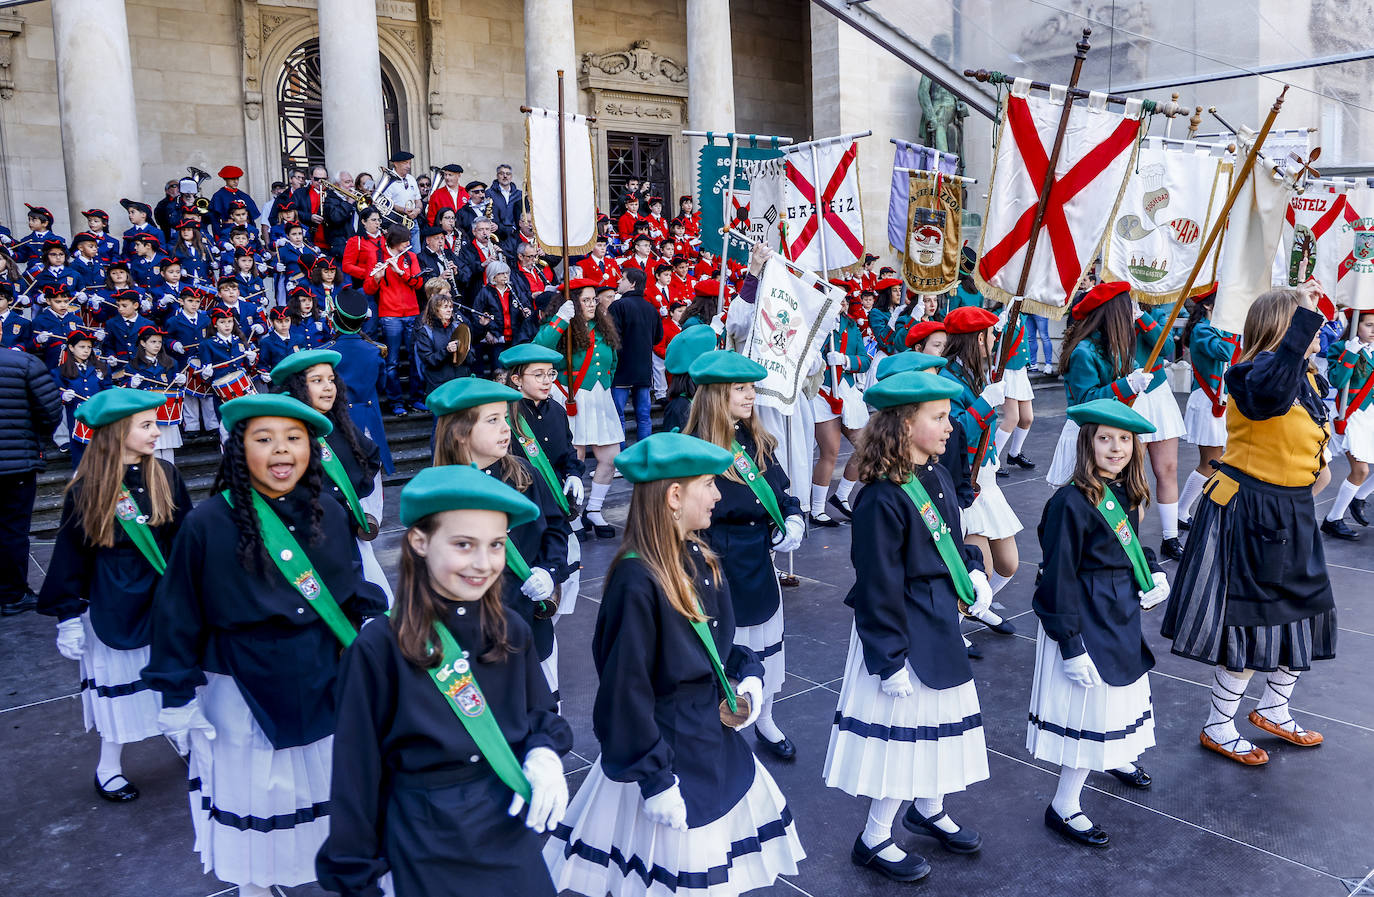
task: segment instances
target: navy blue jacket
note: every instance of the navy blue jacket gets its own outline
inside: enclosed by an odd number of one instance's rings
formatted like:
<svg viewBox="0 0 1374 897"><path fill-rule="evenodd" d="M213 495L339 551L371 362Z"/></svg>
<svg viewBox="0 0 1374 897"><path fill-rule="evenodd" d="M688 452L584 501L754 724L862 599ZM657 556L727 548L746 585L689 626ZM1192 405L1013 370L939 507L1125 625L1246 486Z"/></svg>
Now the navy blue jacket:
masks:
<svg viewBox="0 0 1374 897"><path fill-rule="evenodd" d="M385 387L385 364L378 346L357 333L337 333L331 342L322 347L339 352L342 357L335 367L336 373L347 390L348 409L355 426L375 442L380 451L383 470L390 474L394 469L393 463L382 421L379 394Z"/></svg>
<svg viewBox="0 0 1374 897"><path fill-rule="evenodd" d="M42 445L49 441L61 418L62 410L58 389L51 375L39 359L26 352L0 350L0 476L10 476L43 469L44 463L41 454Z"/></svg>

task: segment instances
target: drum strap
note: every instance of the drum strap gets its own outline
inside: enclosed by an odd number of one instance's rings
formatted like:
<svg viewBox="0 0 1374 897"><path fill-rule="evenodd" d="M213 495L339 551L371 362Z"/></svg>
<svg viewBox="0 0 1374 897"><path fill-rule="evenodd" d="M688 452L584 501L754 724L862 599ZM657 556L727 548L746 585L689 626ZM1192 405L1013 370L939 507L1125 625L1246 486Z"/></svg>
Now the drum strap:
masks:
<svg viewBox="0 0 1374 897"><path fill-rule="evenodd" d="M963 558L960 554L952 536L950 528L946 525L928 493L914 473L901 487L918 511L918 516L926 526L937 550L953 581L957 596L965 605L972 606L976 601L973 584Z"/></svg>
<svg viewBox="0 0 1374 897"><path fill-rule="evenodd" d="M318 437L320 447L322 467L328 476L344 495L355 520L365 533L370 528L355 489L349 478L342 462L333 452L325 437Z"/></svg>
<svg viewBox="0 0 1374 897"><path fill-rule="evenodd" d="M589 330L590 340L582 363L574 379L570 380L568 394L567 413L571 416L575 416L577 412L575 400L576 395L581 389L590 368L596 346L596 329L592 326ZM573 326L570 321L569 327Z"/></svg>
<svg viewBox="0 0 1374 897"><path fill-rule="evenodd" d="M1123 507L1110 488L1105 488L1102 500L1095 506L1114 534L1131 563L1135 580L1141 591L1148 591L1155 587L1151 571L1138 538Z"/></svg>
<svg viewBox="0 0 1374 897"><path fill-rule="evenodd" d="M1210 388L1204 376L1194 366L1193 371L1194 379L1205 396L1210 400L1212 407L1211 413L1215 417L1222 417L1225 412L1226 405L1221 399L1220 390L1214 390Z"/></svg>
<svg viewBox="0 0 1374 897"><path fill-rule="evenodd" d="M157 574L162 575L166 572L166 561L148 524L148 517L143 514L133 499L127 487L122 484L116 503L115 512L116 519L124 531Z"/></svg>

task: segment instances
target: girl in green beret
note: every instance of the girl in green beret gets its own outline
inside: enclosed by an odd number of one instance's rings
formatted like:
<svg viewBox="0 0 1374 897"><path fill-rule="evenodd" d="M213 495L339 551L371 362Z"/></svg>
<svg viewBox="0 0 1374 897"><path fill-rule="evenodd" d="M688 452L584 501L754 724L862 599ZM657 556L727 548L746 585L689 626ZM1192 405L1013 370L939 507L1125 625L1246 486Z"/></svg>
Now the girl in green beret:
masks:
<svg viewBox="0 0 1374 897"><path fill-rule="evenodd" d="M140 674L149 657L152 599L174 539L192 501L177 468L153 456L159 437L155 408L161 404L161 394L111 388L88 400L76 414L92 428L91 441L67 489L48 573L40 591L38 612L58 618L57 651L80 665L82 707L87 730L95 726L102 740L95 778L96 794L109 801L126 801L138 798L139 791L122 773L121 757L123 745L158 735L157 716L162 704Z"/></svg>

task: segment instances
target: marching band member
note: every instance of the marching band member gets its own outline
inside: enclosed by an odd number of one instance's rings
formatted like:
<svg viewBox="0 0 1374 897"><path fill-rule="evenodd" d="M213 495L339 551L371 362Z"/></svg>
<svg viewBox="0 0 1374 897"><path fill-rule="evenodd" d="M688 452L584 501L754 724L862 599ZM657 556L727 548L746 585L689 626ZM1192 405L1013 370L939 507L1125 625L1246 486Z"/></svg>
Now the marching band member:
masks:
<svg viewBox="0 0 1374 897"><path fill-rule="evenodd" d="M961 392L957 383L921 370L889 375L865 393L865 401L876 409L857 446L860 479L866 484L855 503L851 555L857 579L844 602L855 610L848 657L823 773L827 786L872 800L864 830L855 841L850 860L897 881L916 881L931 873L928 861L895 845L890 832L902 801L914 800L902 823L908 830L934 838L953 853L971 853L981 849L981 835L956 823L944 809L944 797L989 776L978 696L960 632L957 605L966 604L976 613L991 607L992 596L979 551L963 541L953 481L938 460L950 434L950 400Z"/></svg>
<svg viewBox="0 0 1374 897"><path fill-rule="evenodd" d="M210 385L230 374L239 374L247 376L247 368L256 361L257 353L246 340L237 319L231 311L221 308L214 308L210 314L212 331L209 337L200 342L200 376ZM212 396L216 413L222 417L222 398L217 392Z"/></svg>
<svg viewBox="0 0 1374 897"><path fill-rule="evenodd" d="M262 308L258 303L243 299L237 278L224 277L219 279L217 286L218 307L231 313L234 317L246 343L255 342L266 330Z"/></svg>
<svg viewBox="0 0 1374 897"><path fill-rule="evenodd" d="M317 304L314 292L309 285L302 283L292 289L287 307L292 321L291 328L293 337L303 349L312 349L319 348L329 341L331 337L326 317Z"/></svg>
<svg viewBox="0 0 1374 897"><path fill-rule="evenodd" d="M95 208L81 211L82 216L86 219L87 227L86 233L95 238L97 245L97 258L102 265L106 265L122 256L121 242L108 233L109 225L109 214L102 209Z"/></svg>
<svg viewBox="0 0 1374 897"><path fill-rule="evenodd" d="M1247 719L1258 728L1296 746L1309 747L1322 743L1322 734L1303 728L1291 715L1289 700L1299 676L1314 661L1334 658L1337 623L1333 595L1315 515L1312 487L1324 465L1329 419L1322 398L1328 384L1309 369L1309 358L1318 351L1317 334L1323 322L1312 293L1276 289L1261 295L1248 310L1242 334L1241 360L1226 372L1228 446L1204 493L1161 627L1175 653L1214 666L1211 712L1199 738L1203 746L1249 767L1266 763L1268 754L1237 731L1233 718L1253 671L1266 673L1263 697Z"/></svg>
<svg viewBox="0 0 1374 897"><path fill-rule="evenodd" d="M152 290L163 282L162 273L168 258L162 253L160 241L153 234L140 234L133 239L132 245L133 251L128 263L130 273L139 287L145 290ZM180 270L178 261L176 268Z"/></svg>
<svg viewBox="0 0 1374 897"><path fill-rule="evenodd" d="M332 318L332 307L339 293L343 288L339 281L340 270L334 259L327 255L321 254L312 267L310 275L310 285L315 298L316 306L320 311L326 323Z"/></svg>
<svg viewBox="0 0 1374 897"><path fill-rule="evenodd" d="M799 500L790 494L787 474L774 456L776 441L754 414L755 383L768 375L763 366L729 350L707 351L693 362L688 373L697 387L686 432L731 452L734 460L729 470L715 478L722 499L715 505L705 539L722 564L734 610L736 642L759 658L764 667L762 702L756 720L756 738L768 752L783 760L795 760L796 747L773 720L772 706L785 678L784 622L781 591L773 569L772 552L789 553L800 547L805 527Z"/></svg>
<svg viewBox="0 0 1374 897"><path fill-rule="evenodd" d="M1190 526L1194 506L1213 470L1213 462L1220 461L1226 443L1225 398L1223 379L1226 368L1238 356L1240 348L1238 335L1217 329L1209 320L1217 292L1213 290L1195 299L1181 338L1189 350L1194 379L1184 414L1187 440L1196 446L1200 457L1196 468L1190 472L1180 494L1179 505L1180 526Z"/></svg>
<svg viewBox="0 0 1374 897"><path fill-rule="evenodd" d="M32 339L31 323L13 308L13 290L7 285L0 285L0 349L18 348L23 350Z"/></svg>
<svg viewBox="0 0 1374 897"><path fill-rule="evenodd" d="M100 758L95 773L95 792L106 801L124 802L139 798L139 789L122 774L122 746L158 735L160 700L140 674L149 657L151 602L180 524L192 505L188 490L174 465L152 457L159 435L155 411L162 403L162 395L130 389L109 389L85 402L76 415L93 432L88 452L65 491L62 514L47 575L40 591L38 613L57 617L57 647L63 657L80 662L82 709L87 732L94 726L101 738Z"/></svg>
<svg viewBox="0 0 1374 897"><path fill-rule="evenodd" d="M270 371L286 357L305 348L292 332L292 323L289 309L285 307L274 307L268 313L271 330L260 338L258 345L261 364L259 377L265 385L271 383Z"/></svg>
<svg viewBox="0 0 1374 897"><path fill-rule="evenodd" d="M187 379L183 405L184 432L188 436L195 432L214 433L218 431L218 416L207 376L213 380L213 373L207 369L202 372L202 345L208 341L211 324L209 315L201 309L201 294L193 288L187 288L177 297L181 309L168 317L165 324L166 338L174 363L181 367L189 367L192 373Z"/></svg>
<svg viewBox="0 0 1374 897"><path fill-rule="evenodd" d="M26 220L30 232L24 237L15 241L10 248L15 261L26 269L31 270L42 265L46 257L46 244L52 240L65 247L65 241L50 230L54 220L52 213L47 208L24 203L28 210Z"/></svg>
<svg viewBox="0 0 1374 897"><path fill-rule="evenodd" d="M634 485L624 540L610 568L591 646L599 680L592 722L603 751L543 851L556 887L592 897L674 894L735 895L773 884L778 875L793 874L804 854L783 795L738 732L754 719L761 704L763 666L752 652L734 643L734 613L718 559L696 533L710 526L712 509L719 498L714 479L732 464L731 452L680 433L658 433L638 442L614 459L626 480Z"/></svg>
<svg viewBox="0 0 1374 897"><path fill-rule="evenodd" d="M102 350L108 363L125 365L133 358L138 335L143 328L152 325L151 321L139 314L142 297L135 289L116 291L111 297L116 313L105 322Z"/></svg>
<svg viewBox="0 0 1374 897"><path fill-rule="evenodd" d="M443 211L451 211L455 213L466 205L469 197L467 191L459 181L464 167L455 163L448 163L440 169L443 175L443 183L432 190L428 199L425 220L430 226L439 226L439 218Z"/></svg>
<svg viewBox="0 0 1374 897"><path fill-rule="evenodd" d="M154 238L159 245L167 239L160 229L151 222L153 209L146 203L125 198L120 200L120 205L125 209L131 226L122 234L122 256L132 262L134 255L134 241L141 236L149 236Z"/></svg>
<svg viewBox="0 0 1374 897"><path fill-rule="evenodd" d="M54 285L42 289L41 300L46 306L35 313L32 320L33 340L28 349L40 357L49 371L55 370L62 358L67 337L73 332L81 329L81 320L79 315L71 309L72 295L64 285Z"/></svg>
<svg viewBox="0 0 1374 897"><path fill-rule="evenodd" d="M344 510L320 495L324 478L317 439L332 431L328 418L284 395L254 395L227 401L220 411L228 436L213 495L186 516L153 601L153 648L143 677L163 698L157 724L181 752L189 751L190 804L197 845L206 872L238 886L243 897L269 897L273 885L296 886L315 879L314 857L328 833L332 744L336 713L335 686L341 647L351 643L363 621L386 610L384 595L363 580Z"/></svg>
<svg viewBox="0 0 1374 897"><path fill-rule="evenodd" d="M507 532L538 517L539 508L510 487L467 467L424 469L402 489L400 519L407 530L402 540L399 599L387 622L365 627L346 655L340 671L340 709L334 748L331 831L316 861L322 886L345 897L381 897L381 877L389 871L395 897L418 897L451 891L460 882L463 893L553 897L554 891L537 835L561 822L569 799L560 756L572 747L572 729L559 715L538 667L530 630L518 614L501 603Z"/></svg>
<svg viewBox="0 0 1374 897"><path fill-rule="evenodd" d="M607 285L613 287L619 283L622 271L618 262L607 255L608 239L604 233L597 233L591 253L576 264L580 271L580 277L594 282L598 285Z"/></svg>
<svg viewBox="0 0 1374 897"><path fill-rule="evenodd" d="M403 348L408 356L412 349L412 324L419 311L416 290L422 286L420 270L415 254L410 249L411 235L404 227L393 225L386 230L385 252L368 274L363 287L367 294L376 297L378 322L387 350L385 357L386 381L385 391L394 416L403 417L421 401L415 377L407 379L408 402L403 402L399 373Z"/></svg>
<svg viewBox="0 0 1374 897"><path fill-rule="evenodd" d="M424 381L424 394L428 394L450 380L468 376L472 373L469 362L474 360L472 342L483 335L483 328L474 325L463 311L455 308L449 282L442 278L432 278L425 283L426 301L421 315L414 328L413 343L418 366ZM458 357L459 348L458 327L468 328L469 344L462 357Z"/></svg>
<svg viewBox="0 0 1374 897"><path fill-rule="evenodd" d="M92 334L75 327L65 336L65 351L60 362L51 371L64 406L66 430L70 437L69 447L73 471L78 469L89 437L78 436L75 413L85 401L113 385L111 372L106 362L94 355L95 340Z"/></svg>
<svg viewBox="0 0 1374 897"><path fill-rule="evenodd" d="M177 240L170 250L170 254L179 260L184 276L188 276L195 285L210 284L214 280L213 263L209 256L201 231L201 223L199 219L187 217L182 219L177 228Z"/></svg>
<svg viewBox="0 0 1374 897"><path fill-rule="evenodd" d="M164 406L169 396L180 399L187 373L178 370L172 358L164 349L166 333L151 324L139 329L135 348L127 368L129 387L153 391L162 397ZM162 415L157 415L158 438L153 453L155 457L170 464L175 464L174 450L183 444L180 419L163 421Z"/></svg>
<svg viewBox="0 0 1374 897"><path fill-rule="evenodd" d="M869 370L871 358L865 349L860 327L850 314L842 311L835 329L828 339L822 385L819 394L811 400L815 421L815 435L818 451L812 478L810 520L813 525L828 527L838 526L840 522L828 515L826 497L838 458L841 434L854 446L869 416L858 383L858 376ZM849 497L858 481L856 456L852 456L842 472L841 481L829 503L847 520L853 515Z"/></svg>
<svg viewBox="0 0 1374 897"><path fill-rule="evenodd" d="M259 209L250 194L237 188L244 174L241 168L231 165L224 165L217 174L225 183L211 196L209 208L212 215L219 221L228 220L231 206L235 203L242 203L247 214L248 224L254 227L260 215Z"/></svg>
<svg viewBox="0 0 1374 897"><path fill-rule="evenodd" d="M1350 338L1331 343L1326 353L1330 384L1342 398L1337 405L1339 416L1335 418L1334 425L1349 463L1349 472L1321 525L1324 534L1347 540L1357 540L1358 534L1343 521L1347 508L1362 527L1370 525L1364 509L1369 492L1374 491L1374 479L1369 478L1369 464L1374 461L1374 384L1374 312L1346 310L1347 316L1359 315Z"/></svg>
<svg viewBox="0 0 1374 897"><path fill-rule="evenodd" d="M1150 788L1151 777L1134 761L1156 743L1148 674L1155 661L1141 633L1140 613L1167 599L1169 589L1165 575L1136 535L1140 510L1150 500L1138 434L1151 431L1153 425L1130 407L1110 399L1096 399L1067 409L1079 426L1073 482L1060 488L1045 506L1038 534L1044 558L1032 605L1040 622L1026 745L1033 758L1061 766L1059 785L1045 816L1045 824L1072 842L1094 847L1107 847L1109 835L1083 812L1079 795L1090 771L1108 772L1129 787Z"/></svg>
<svg viewBox="0 0 1374 897"><path fill-rule="evenodd" d="M105 266L110 263L101 261L98 255L102 247L96 235L83 231L72 238L72 255L67 267L73 278L72 286L77 292L89 289L97 289L105 284Z"/></svg>
<svg viewBox="0 0 1374 897"><path fill-rule="evenodd" d="M480 343L483 370L489 372L496 370L498 354L508 347L530 341L538 329L538 316L531 301L524 300L511 284L511 274L509 266L504 261L494 260L486 264L483 286L478 290L472 304L476 312L491 319Z"/></svg>

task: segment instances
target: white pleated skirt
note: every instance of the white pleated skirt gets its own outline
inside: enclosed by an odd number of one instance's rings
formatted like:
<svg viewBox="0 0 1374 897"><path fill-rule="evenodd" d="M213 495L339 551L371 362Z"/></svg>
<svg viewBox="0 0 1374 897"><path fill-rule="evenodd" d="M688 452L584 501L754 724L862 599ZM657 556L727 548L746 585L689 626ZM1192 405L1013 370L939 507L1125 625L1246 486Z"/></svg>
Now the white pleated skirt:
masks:
<svg viewBox="0 0 1374 897"><path fill-rule="evenodd" d="M540 666L552 694L557 698L559 691L558 657L559 655L557 638L555 634L550 655L540 660Z"/></svg>
<svg viewBox="0 0 1374 897"><path fill-rule="evenodd" d="M1350 454L1357 460L1365 462L1374 462L1374 405L1357 411L1351 416L1346 425L1346 432L1340 436L1338 450Z"/></svg>
<svg viewBox="0 0 1374 897"><path fill-rule="evenodd" d="M150 650L147 646L130 650L115 649L102 642L96 634L90 622L89 613L83 613L81 620L85 634L85 647L80 663L81 699L86 730L96 729L102 739L120 744L128 744L159 735L157 717L161 707L161 696L142 680L141 671L149 662Z"/></svg>
<svg viewBox="0 0 1374 897"><path fill-rule="evenodd" d="M573 444L579 446L618 445L625 440L625 433L615 406L611 391L599 382L589 389L579 389L576 395L577 414L568 416ZM560 389L556 389L550 394L566 406L566 401Z"/></svg>
<svg viewBox="0 0 1374 897"><path fill-rule="evenodd" d="M376 556L372 542L361 539L356 540L362 564L363 579L380 587L385 594L388 608L392 607L394 603L394 594L387 577Z"/></svg>
<svg viewBox="0 0 1374 897"><path fill-rule="evenodd" d="M158 431L159 435L155 448L156 450L173 449L183 446L183 437L180 425L176 424L159 425Z"/></svg>
<svg viewBox="0 0 1374 897"><path fill-rule="evenodd" d="M232 677L207 672L208 684L198 690L202 708L217 734L210 742L199 729L191 732L189 796L197 849L206 872L232 884L298 886L315 880L315 856L328 835L333 736L303 746L276 750L258 725Z"/></svg>
<svg viewBox="0 0 1374 897"><path fill-rule="evenodd" d="M775 695L781 691L785 677L784 618L782 605L780 601L778 609L767 621L755 626L736 626L734 643L749 649L758 655L764 667L764 696Z"/></svg>
<svg viewBox="0 0 1374 897"><path fill-rule="evenodd" d="M1137 395L1132 407L1156 427L1154 433L1142 434L1138 437L1142 443L1158 442L1183 437L1186 433L1186 427L1176 399L1166 380L1154 388Z"/></svg>
<svg viewBox="0 0 1374 897"><path fill-rule="evenodd" d="M574 614L580 591L580 579L581 571L579 567L561 584L559 603L555 623L559 617ZM580 540L574 537L568 539L567 561L570 566L581 562L581 555Z"/></svg>
<svg viewBox="0 0 1374 897"><path fill-rule="evenodd" d="M591 897L670 897L732 897L774 884L778 876L795 874L805 854L786 800L764 767L754 759L754 779L742 799L721 818L683 833L653 822L644 815L639 785L609 780L598 760L571 802L565 819L545 844L544 854L555 888Z"/></svg>
<svg viewBox="0 0 1374 897"><path fill-rule="evenodd" d="M932 798L964 790L971 784L988 778L987 756L979 702L973 679L949 689L931 689L910 674L916 690L910 697L897 699L882 693L880 677L867 671L858 634L852 628L849 652L823 772L826 785L856 796L899 799Z"/></svg>
<svg viewBox="0 0 1374 897"><path fill-rule="evenodd" d="M1202 446L1226 446L1227 434L1225 414L1219 417L1213 414L1211 401L1201 389L1196 389L1191 392L1183 415L1187 439L1192 444Z"/></svg>
<svg viewBox="0 0 1374 897"><path fill-rule="evenodd" d="M981 535L990 540L995 540L1012 537L1024 528L1001 490L996 477L997 464L984 464L978 475L979 492L973 504L962 513L962 520L965 535Z"/></svg>
<svg viewBox="0 0 1374 897"><path fill-rule="evenodd" d="M1037 636L1037 654L1027 729L1027 750L1037 759L1064 766L1106 771L1134 762L1147 749L1155 745L1154 723L1148 673L1126 686L1104 685L1086 688L1067 679L1058 644L1040 627Z"/></svg>
<svg viewBox="0 0 1374 897"><path fill-rule="evenodd" d="M1021 368L1004 370L1002 381L1004 388L1004 395L1006 399L1013 399L1021 401L1031 401L1035 397L1026 366Z"/></svg>
<svg viewBox="0 0 1374 897"><path fill-rule="evenodd" d="M1071 480L1076 461L1077 439L1080 428L1078 424L1070 419L1065 419L1046 477L1048 484L1057 488L1066 484Z"/></svg>
<svg viewBox="0 0 1374 897"><path fill-rule="evenodd" d="M818 395L810 399L814 423L826 422L841 416L830 409L829 403L822 396Z"/></svg>

